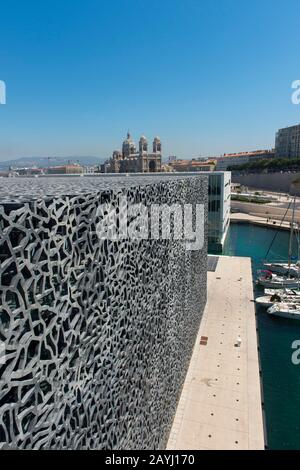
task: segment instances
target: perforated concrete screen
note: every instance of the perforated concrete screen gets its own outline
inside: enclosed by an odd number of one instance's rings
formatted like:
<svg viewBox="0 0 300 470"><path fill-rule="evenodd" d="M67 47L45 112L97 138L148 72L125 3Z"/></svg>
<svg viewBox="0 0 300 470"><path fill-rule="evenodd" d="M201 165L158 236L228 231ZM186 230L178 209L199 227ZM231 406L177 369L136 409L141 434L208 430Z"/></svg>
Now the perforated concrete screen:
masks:
<svg viewBox="0 0 300 470"><path fill-rule="evenodd" d="M206 238L207 196L207 176L195 177L116 178L16 178L0 180L0 381L0 448L41 449L158 449L165 447L206 300L207 245ZM188 250L184 240L122 237L115 239L99 237L99 227L112 206L118 215L124 213L120 202L125 196L129 205L178 204L204 205L204 243L199 250ZM134 215L128 215L127 226L134 220Z"/></svg>

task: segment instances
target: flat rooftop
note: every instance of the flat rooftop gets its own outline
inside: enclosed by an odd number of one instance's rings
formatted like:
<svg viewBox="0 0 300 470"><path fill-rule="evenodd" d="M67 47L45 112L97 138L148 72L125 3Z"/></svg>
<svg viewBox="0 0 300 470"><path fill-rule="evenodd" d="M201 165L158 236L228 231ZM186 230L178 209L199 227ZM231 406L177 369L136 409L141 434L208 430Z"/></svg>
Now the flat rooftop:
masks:
<svg viewBox="0 0 300 470"><path fill-rule="evenodd" d="M156 173L145 175L141 174L119 175L108 175L90 176L86 175L82 176L76 176L58 175L38 177L22 177L0 178L0 203L23 203L46 198L52 198L62 196L73 196L104 191L109 191L133 187L151 185L173 180L175 181L189 179L192 177L199 177L208 176L206 172L197 172L188 174Z"/></svg>
<svg viewBox="0 0 300 470"><path fill-rule="evenodd" d="M264 432L261 397L255 311L250 258L228 257L219 257L216 270L208 273L208 299L196 341L195 346L168 442L168 450L255 450L264 449ZM238 337L241 337L241 347L236 346Z"/></svg>

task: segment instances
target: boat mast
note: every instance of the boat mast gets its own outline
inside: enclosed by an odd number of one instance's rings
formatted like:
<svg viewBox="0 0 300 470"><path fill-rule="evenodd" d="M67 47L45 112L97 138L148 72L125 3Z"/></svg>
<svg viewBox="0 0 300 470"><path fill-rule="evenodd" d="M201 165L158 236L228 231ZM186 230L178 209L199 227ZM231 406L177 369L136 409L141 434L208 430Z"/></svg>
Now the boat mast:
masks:
<svg viewBox="0 0 300 470"><path fill-rule="evenodd" d="M291 260L292 256L293 240L294 222L295 211L295 207L296 197L294 197L293 206L292 218L290 234L289 247L288 260L289 272L289 276L290 274Z"/></svg>
<svg viewBox="0 0 300 470"><path fill-rule="evenodd" d="M291 200L282 219L279 226L279 229L277 229L277 230L274 236L266 254L264 258L264 260L267 260L268 258L268 256L277 237L279 232L279 230L282 227L283 222L284 222L289 210L290 210L291 204L292 206L292 202Z"/></svg>

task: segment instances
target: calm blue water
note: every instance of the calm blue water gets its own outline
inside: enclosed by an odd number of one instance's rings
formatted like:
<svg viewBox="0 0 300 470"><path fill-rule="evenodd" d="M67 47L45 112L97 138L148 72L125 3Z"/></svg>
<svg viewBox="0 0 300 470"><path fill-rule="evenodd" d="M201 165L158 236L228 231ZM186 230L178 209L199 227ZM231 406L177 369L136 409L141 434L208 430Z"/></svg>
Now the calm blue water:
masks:
<svg viewBox="0 0 300 470"><path fill-rule="evenodd" d="M300 366L292 365L291 356L293 351L291 347L293 341L300 340L300 321L276 318L268 315L264 308L257 308L258 320L260 351L263 380L263 386L268 444L269 449L300 449ZM254 279L257 269L261 268L261 260L265 258L266 253L275 234L275 230L248 225L231 224L224 249L224 254L230 255L251 257ZM287 250L289 236L287 232L279 232L268 259L287 259ZM296 246L293 247L296 255Z"/></svg>

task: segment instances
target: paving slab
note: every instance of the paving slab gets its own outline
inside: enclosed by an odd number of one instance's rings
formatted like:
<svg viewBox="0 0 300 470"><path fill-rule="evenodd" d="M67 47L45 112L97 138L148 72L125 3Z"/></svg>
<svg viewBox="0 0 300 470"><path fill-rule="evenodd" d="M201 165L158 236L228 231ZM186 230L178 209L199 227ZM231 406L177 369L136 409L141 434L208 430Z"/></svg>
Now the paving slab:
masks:
<svg viewBox="0 0 300 470"><path fill-rule="evenodd" d="M208 272L208 300L198 334L180 400L171 431L167 448L178 450L257 450L264 449L264 431L261 401L261 392L255 310L250 258L228 257L220 256L215 272ZM238 338L242 339L240 347L236 346Z"/></svg>

